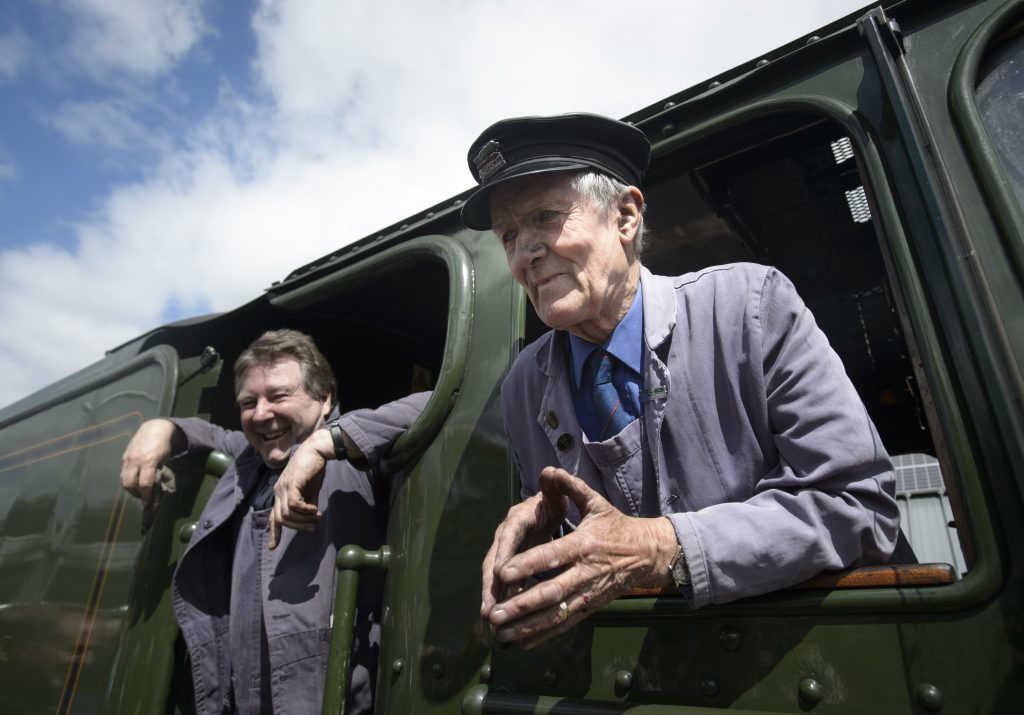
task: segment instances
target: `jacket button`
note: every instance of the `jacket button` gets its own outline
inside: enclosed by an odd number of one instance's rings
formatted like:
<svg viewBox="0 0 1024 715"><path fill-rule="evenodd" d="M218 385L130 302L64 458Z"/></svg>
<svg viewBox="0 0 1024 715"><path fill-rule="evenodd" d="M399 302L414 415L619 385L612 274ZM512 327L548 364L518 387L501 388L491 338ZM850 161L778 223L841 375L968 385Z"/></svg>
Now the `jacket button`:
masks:
<svg viewBox="0 0 1024 715"><path fill-rule="evenodd" d="M557 414L553 411L549 411L546 416L546 422L549 428L554 429L558 428L559 422Z"/></svg>
<svg viewBox="0 0 1024 715"><path fill-rule="evenodd" d="M567 450L571 448L573 444L573 437L568 433L564 433L559 436L556 443L556 447L560 450L563 451Z"/></svg>
<svg viewBox="0 0 1024 715"><path fill-rule="evenodd" d="M210 529L213 525L213 521L209 519L208 519L203 522L203 528L206 529Z"/></svg>

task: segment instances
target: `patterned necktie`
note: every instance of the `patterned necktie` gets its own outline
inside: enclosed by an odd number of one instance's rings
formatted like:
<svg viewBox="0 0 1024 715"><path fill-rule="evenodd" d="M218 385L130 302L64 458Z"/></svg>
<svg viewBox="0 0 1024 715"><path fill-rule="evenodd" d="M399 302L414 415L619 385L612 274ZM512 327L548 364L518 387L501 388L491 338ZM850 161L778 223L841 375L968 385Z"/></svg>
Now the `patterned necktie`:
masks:
<svg viewBox="0 0 1024 715"><path fill-rule="evenodd" d="M595 349L587 359L581 379L584 402L587 408L580 418L581 424L590 441L602 441L619 433L635 419L631 402L625 388L624 373L629 370L621 361L600 349ZM620 383L622 390L621 394L615 383Z"/></svg>

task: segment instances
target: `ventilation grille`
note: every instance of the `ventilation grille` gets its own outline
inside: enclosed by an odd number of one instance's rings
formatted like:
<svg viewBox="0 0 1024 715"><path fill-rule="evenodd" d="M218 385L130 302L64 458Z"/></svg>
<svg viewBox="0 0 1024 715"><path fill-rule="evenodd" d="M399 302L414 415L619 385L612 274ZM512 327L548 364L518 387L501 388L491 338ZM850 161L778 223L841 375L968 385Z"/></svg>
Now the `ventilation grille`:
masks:
<svg viewBox="0 0 1024 715"><path fill-rule="evenodd" d="M866 223L871 221L871 213L863 186L860 186L853 190L845 192L852 218L855 223Z"/></svg>
<svg viewBox="0 0 1024 715"><path fill-rule="evenodd" d="M837 165L853 158L854 154L851 140L846 136L831 143L831 149Z"/></svg>
<svg viewBox="0 0 1024 715"><path fill-rule="evenodd" d="M918 453L891 456L895 468L896 484L896 494L933 493L946 491L940 467L938 461L929 455Z"/></svg>

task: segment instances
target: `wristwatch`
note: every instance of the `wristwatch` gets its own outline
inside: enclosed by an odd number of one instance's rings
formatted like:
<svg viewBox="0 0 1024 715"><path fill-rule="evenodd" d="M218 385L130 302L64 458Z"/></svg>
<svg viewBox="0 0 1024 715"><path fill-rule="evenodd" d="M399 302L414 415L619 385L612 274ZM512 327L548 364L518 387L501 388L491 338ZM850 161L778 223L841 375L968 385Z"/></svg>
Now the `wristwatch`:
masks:
<svg viewBox="0 0 1024 715"><path fill-rule="evenodd" d="M674 583L675 587L680 590L687 588L691 585L690 575L684 550L680 545L679 551L671 563L669 571Z"/></svg>
<svg viewBox="0 0 1024 715"><path fill-rule="evenodd" d="M343 436L343 432L337 419L324 424L323 428L328 430L332 440L334 452L334 459L339 460L348 460L348 451Z"/></svg>

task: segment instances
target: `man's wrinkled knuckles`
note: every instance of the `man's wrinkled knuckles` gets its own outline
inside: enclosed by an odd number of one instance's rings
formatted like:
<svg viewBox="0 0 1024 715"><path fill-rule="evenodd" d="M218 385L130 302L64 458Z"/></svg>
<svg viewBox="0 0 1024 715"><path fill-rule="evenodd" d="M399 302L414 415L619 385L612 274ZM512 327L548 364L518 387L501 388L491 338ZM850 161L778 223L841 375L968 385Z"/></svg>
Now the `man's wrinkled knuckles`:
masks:
<svg viewBox="0 0 1024 715"><path fill-rule="evenodd" d="M503 602L496 604L492 612L492 622L499 625L522 618L530 618L532 614L540 614L552 608L557 609L559 603L567 598L569 593L564 585L554 582L543 582L512 597Z"/></svg>
<svg viewBox="0 0 1024 715"><path fill-rule="evenodd" d="M514 569L516 573L531 576L568 565L577 560L577 550L570 544L561 543L570 537L563 538L542 543L513 557L505 564L506 568ZM516 576L520 578L525 576Z"/></svg>
<svg viewBox="0 0 1024 715"><path fill-rule="evenodd" d="M558 621L557 608L555 608L508 624L498 628L496 636L499 641L509 643L542 635L545 640L556 626L562 624Z"/></svg>

